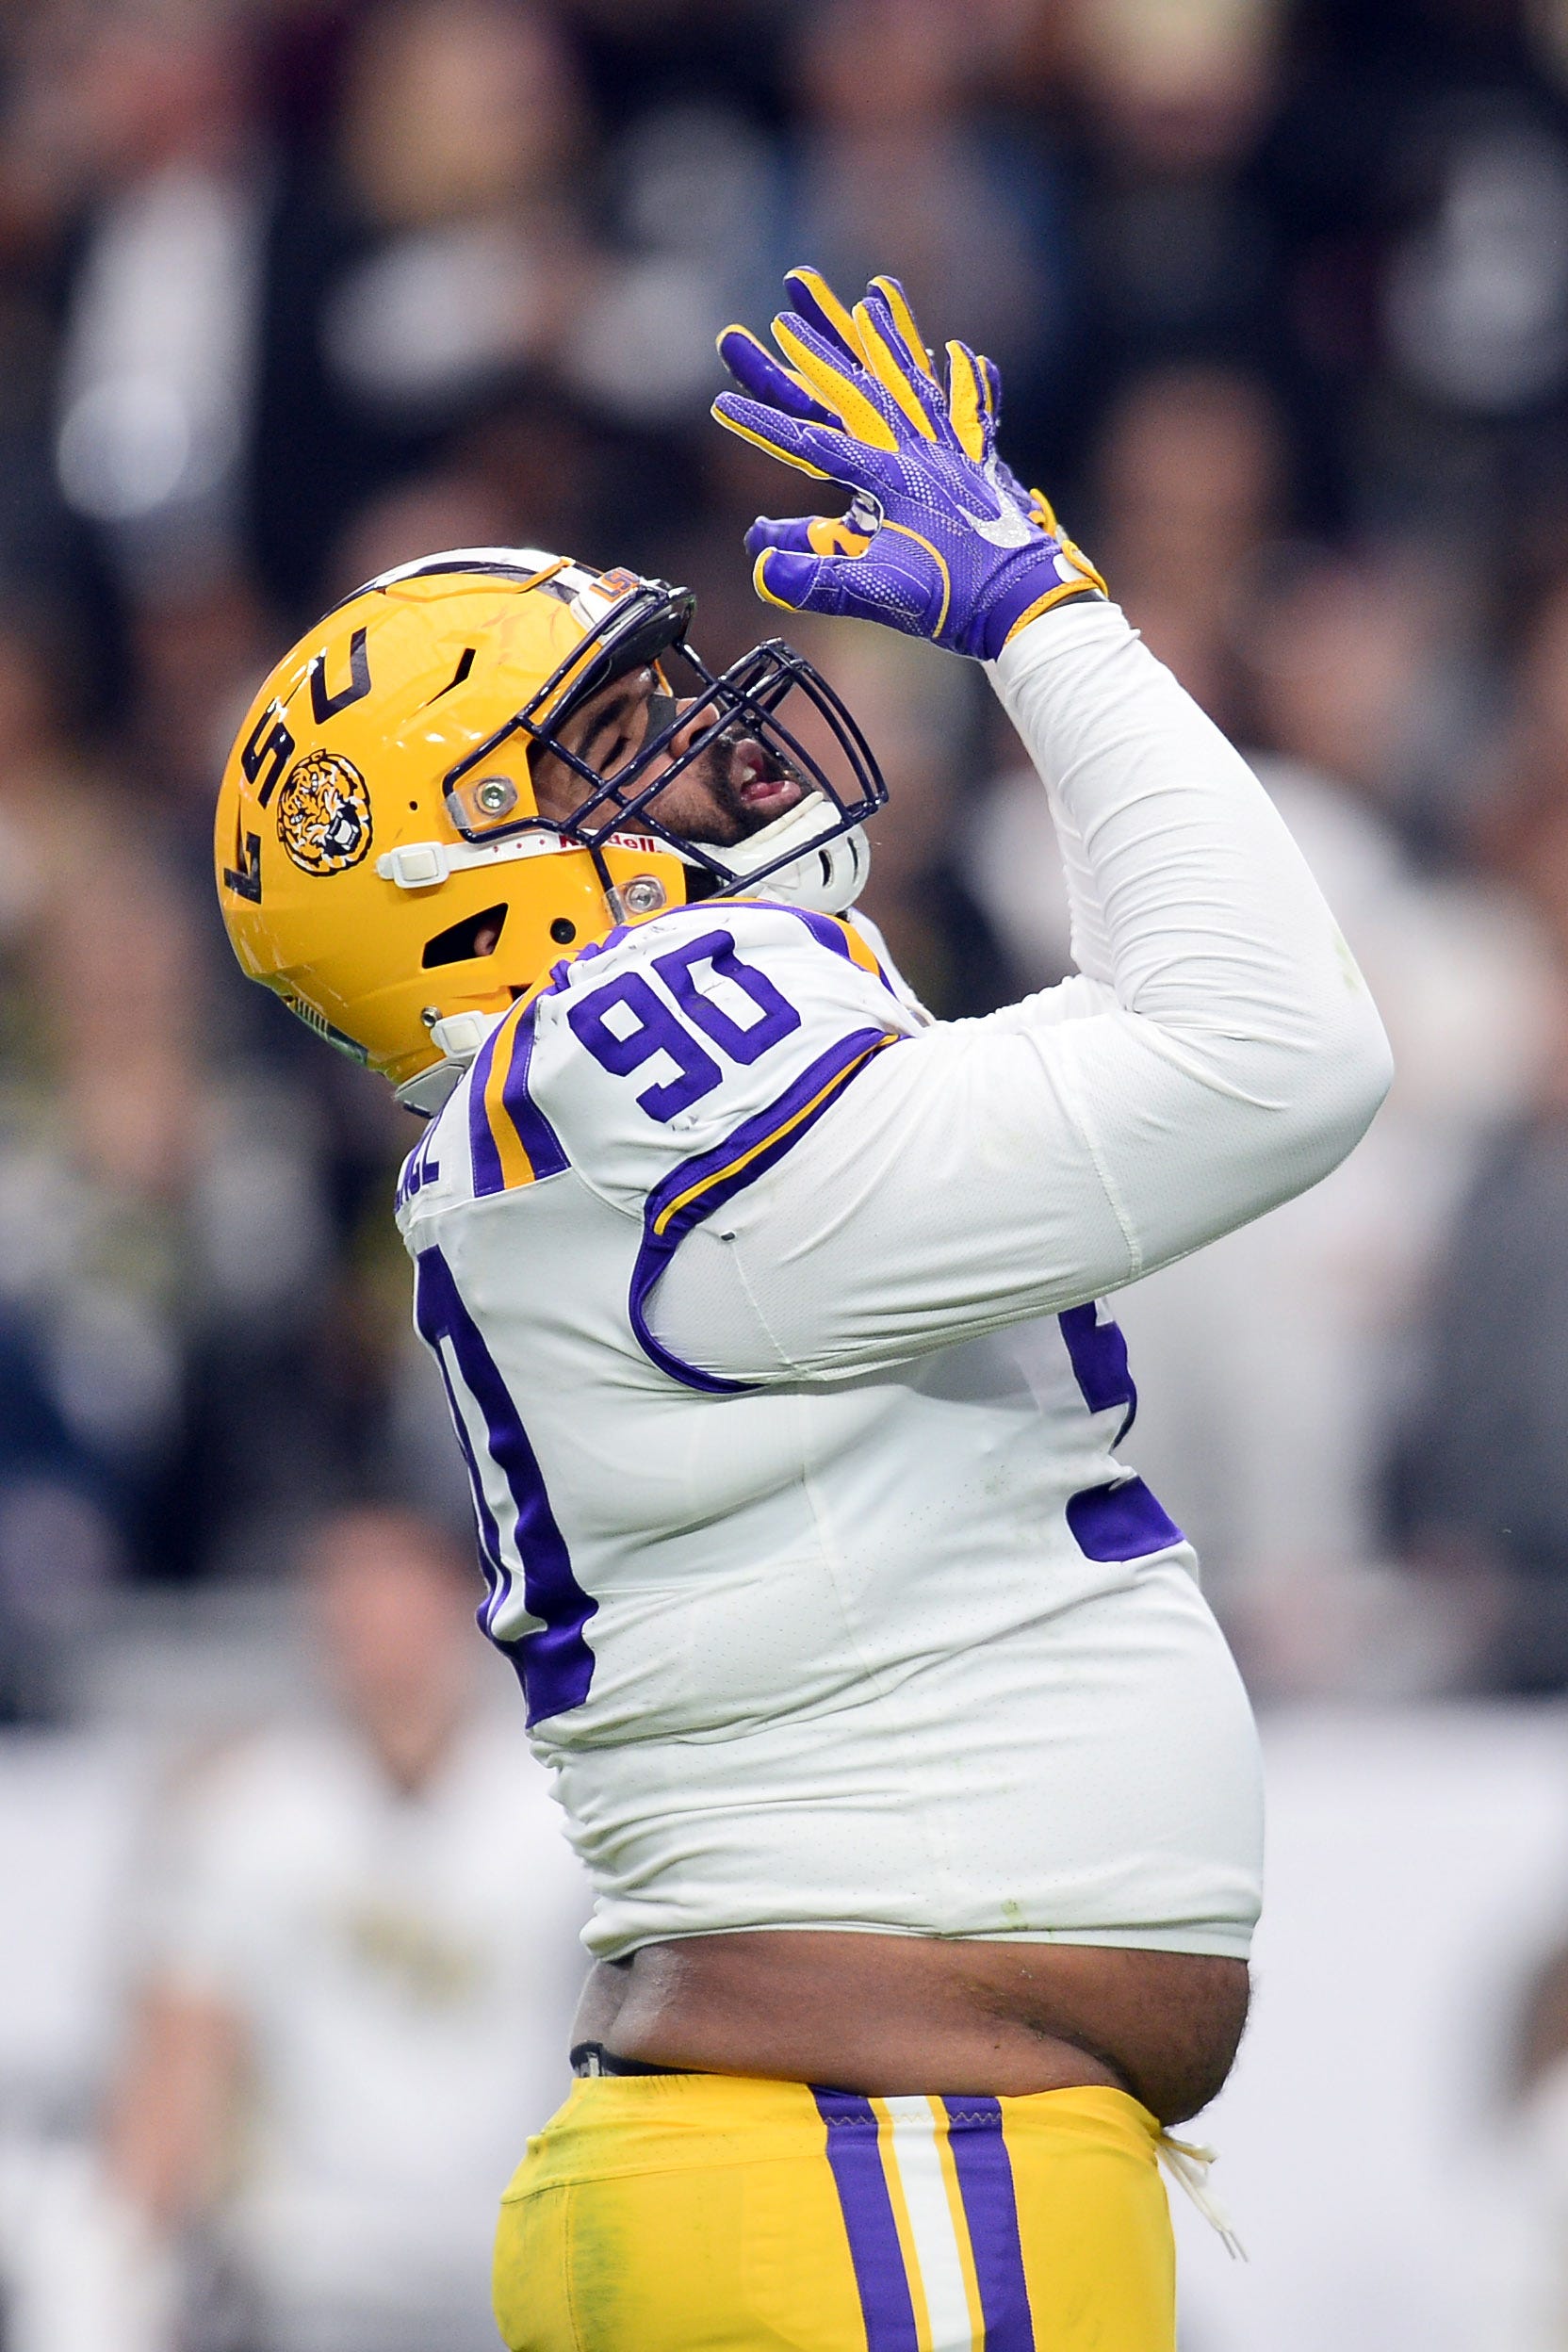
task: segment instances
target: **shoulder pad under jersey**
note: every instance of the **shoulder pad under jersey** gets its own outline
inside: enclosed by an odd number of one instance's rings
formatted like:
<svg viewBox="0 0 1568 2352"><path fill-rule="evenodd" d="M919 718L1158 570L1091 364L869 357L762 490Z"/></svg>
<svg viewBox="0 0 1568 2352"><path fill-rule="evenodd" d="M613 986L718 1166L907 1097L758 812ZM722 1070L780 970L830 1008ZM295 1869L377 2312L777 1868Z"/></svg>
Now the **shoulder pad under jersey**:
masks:
<svg viewBox="0 0 1568 2352"><path fill-rule="evenodd" d="M696 1185L706 1213L780 1157L875 1054L923 1026L923 1016L902 995L854 922L757 900L692 905L618 932L560 965L498 1025L441 1118L443 1166L451 1168L459 1125L466 1130L473 1196L482 1197L538 1182L571 1166L604 1199L640 1217Z"/></svg>

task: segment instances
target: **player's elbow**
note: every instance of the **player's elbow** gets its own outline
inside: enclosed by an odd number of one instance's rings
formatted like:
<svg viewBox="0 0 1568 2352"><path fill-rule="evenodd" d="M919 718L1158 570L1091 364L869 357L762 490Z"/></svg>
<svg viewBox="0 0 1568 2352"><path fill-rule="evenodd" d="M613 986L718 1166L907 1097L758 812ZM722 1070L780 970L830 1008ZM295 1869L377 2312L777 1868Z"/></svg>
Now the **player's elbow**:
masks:
<svg viewBox="0 0 1568 2352"><path fill-rule="evenodd" d="M1340 1164L1362 1138L1389 1090L1395 1071L1392 1052L1383 1024L1364 988L1317 1021L1297 1059L1296 1081L1289 1090L1283 1111L1294 1133L1294 1156L1302 1188L1320 1180Z"/></svg>

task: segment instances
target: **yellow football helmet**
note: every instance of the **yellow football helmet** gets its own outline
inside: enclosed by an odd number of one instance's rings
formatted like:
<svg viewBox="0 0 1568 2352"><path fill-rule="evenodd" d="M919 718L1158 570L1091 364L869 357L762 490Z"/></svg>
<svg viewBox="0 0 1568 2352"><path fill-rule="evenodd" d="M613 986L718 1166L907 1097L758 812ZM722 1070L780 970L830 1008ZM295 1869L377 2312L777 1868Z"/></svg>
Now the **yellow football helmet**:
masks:
<svg viewBox="0 0 1568 2352"><path fill-rule="evenodd" d="M466 549L431 557L382 576L332 611L271 672L247 715L226 766L216 816L216 861L220 908L239 963L328 1041L387 1076L410 1108L434 1109L497 1015L563 956L671 905L769 883L769 893L838 911L858 894L868 862L859 822L886 800L886 789L855 722L809 663L774 640L715 678L685 642L694 600L686 590L530 549ZM751 736L808 789L798 805L736 847L678 838L650 806L673 776L722 736ZM693 694L659 694L644 742L613 772L598 775L558 740L562 723L615 678L652 665L667 691L689 672ZM584 799L565 822L540 815L531 760L541 745L581 776ZM776 716L780 701L798 688L816 711L811 751Z"/></svg>

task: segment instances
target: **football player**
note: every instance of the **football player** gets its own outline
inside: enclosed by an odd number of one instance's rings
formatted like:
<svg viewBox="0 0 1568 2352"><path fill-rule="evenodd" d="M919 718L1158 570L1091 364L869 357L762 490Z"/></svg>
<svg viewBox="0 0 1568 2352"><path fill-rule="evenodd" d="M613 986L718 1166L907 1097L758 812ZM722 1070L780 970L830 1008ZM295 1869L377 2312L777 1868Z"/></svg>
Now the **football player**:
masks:
<svg viewBox="0 0 1568 2352"><path fill-rule="evenodd" d="M420 1332L436 1357L470 1473L487 1588L480 1623L512 1660L596 1901L572 2099L531 2148L502 2205L496 2307L514 2351L1171 2352L1173 2253L1157 2157L1224 2081L1243 2025L1260 1866L1260 1773L1248 1704L1179 1528L1118 1455L1136 1397L1106 1294L1311 1185L1352 1148L1389 1083L1381 1024L1309 872L1242 760L1135 638L1089 564L997 456L995 370L956 342L940 376L895 282L877 279L852 312L801 270L770 350L733 329L720 422L851 497L845 519L758 522L747 541L760 595L792 610L867 617L983 662L1049 792L1073 891L1076 977L982 1021L931 1024L853 910L881 785L871 751L822 677L777 641L714 676L692 651L683 592L530 550L462 550L387 574L326 617L270 678L236 745L218 812L220 894L243 965L430 1118L399 1186Z"/></svg>

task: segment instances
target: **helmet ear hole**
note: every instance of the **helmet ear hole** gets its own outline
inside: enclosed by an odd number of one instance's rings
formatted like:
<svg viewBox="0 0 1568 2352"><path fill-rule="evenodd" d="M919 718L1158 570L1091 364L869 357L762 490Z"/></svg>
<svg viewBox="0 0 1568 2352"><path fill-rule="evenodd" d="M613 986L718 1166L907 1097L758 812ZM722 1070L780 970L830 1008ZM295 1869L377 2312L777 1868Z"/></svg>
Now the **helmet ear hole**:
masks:
<svg viewBox="0 0 1568 2352"><path fill-rule="evenodd" d="M509 909L504 903L466 917L427 941L421 959L422 968L427 970L487 956L497 950Z"/></svg>

